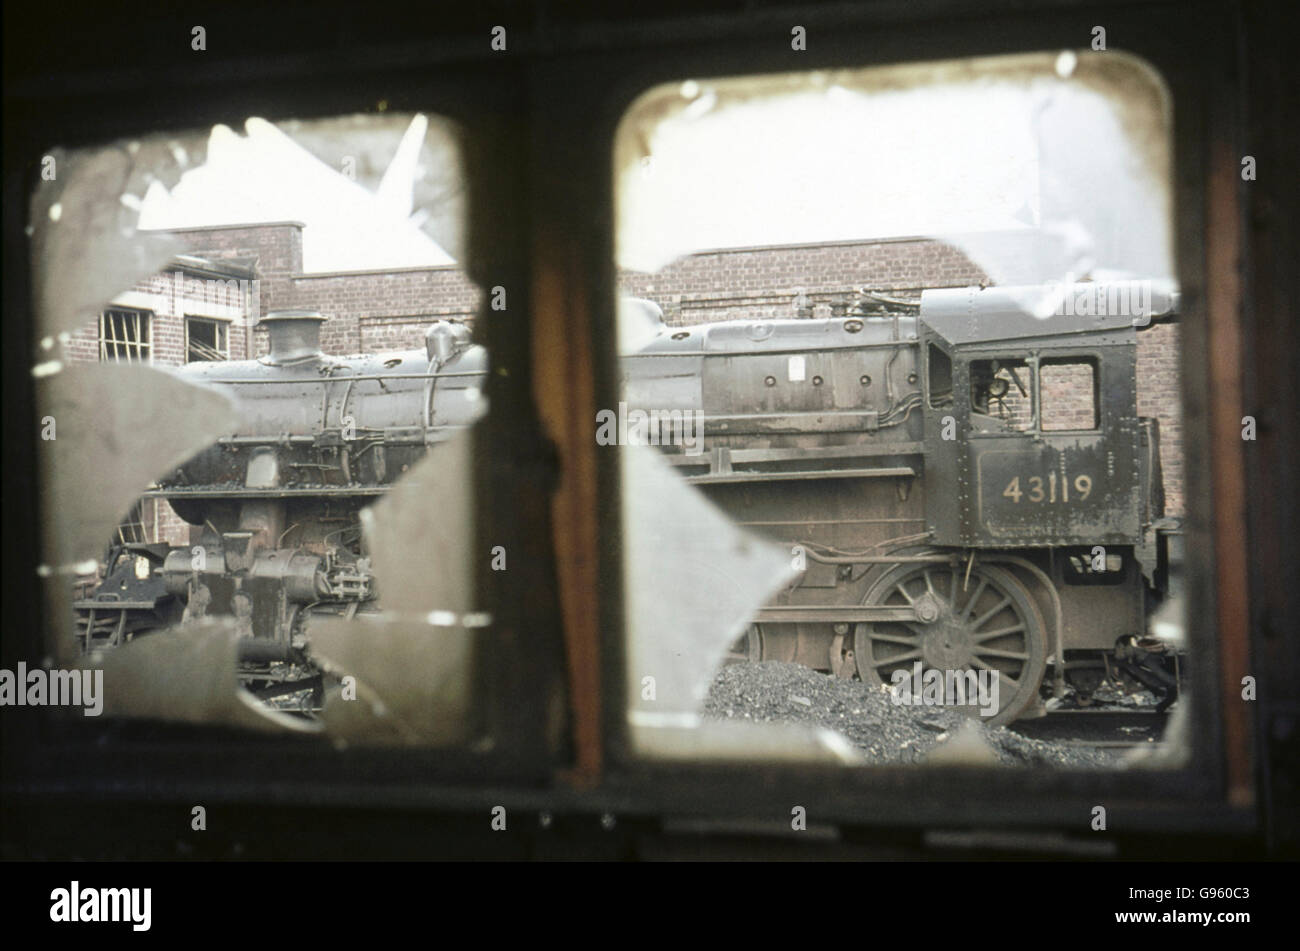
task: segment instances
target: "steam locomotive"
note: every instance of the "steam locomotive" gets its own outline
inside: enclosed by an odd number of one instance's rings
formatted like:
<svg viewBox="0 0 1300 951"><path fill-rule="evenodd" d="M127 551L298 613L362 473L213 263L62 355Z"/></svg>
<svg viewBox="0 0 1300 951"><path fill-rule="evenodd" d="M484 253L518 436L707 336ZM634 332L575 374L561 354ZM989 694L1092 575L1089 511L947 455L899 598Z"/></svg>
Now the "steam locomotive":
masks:
<svg viewBox="0 0 1300 951"><path fill-rule="evenodd" d="M1044 694L1087 696L1115 671L1173 701L1178 678L1176 654L1147 633L1147 614L1168 590L1175 520L1164 518L1157 420L1137 416L1136 341L1141 326L1175 311L1176 291L1149 298L1138 318L1124 305L1034 316L1045 289L992 287L925 291L917 303L863 299L840 316L667 327L654 304L638 303L646 337L621 358L626 406L678 421L698 412L703 439L688 452L680 440L662 439L665 458L740 523L787 546L802 570L798 579L761 610L733 652L736 659L793 661L839 676L886 682L912 669L996 672L1002 687L994 724L1044 713ZM345 358L321 353L319 313L292 310L265 316L270 352L255 361L189 364L174 372L193 383L224 389L238 404L240 427L168 475L152 491L199 531L190 547L133 544L115 549L99 590L77 603L83 649L102 649L157 628L209 614L230 615L240 627L244 678L270 697L294 688L264 673L277 665L311 675L308 619L321 613L348 616L377 608L379 592L361 536L359 514L420 458L482 414L487 355L462 324L434 322L422 350ZM1061 288L1116 303L1133 288L1090 284Z"/></svg>

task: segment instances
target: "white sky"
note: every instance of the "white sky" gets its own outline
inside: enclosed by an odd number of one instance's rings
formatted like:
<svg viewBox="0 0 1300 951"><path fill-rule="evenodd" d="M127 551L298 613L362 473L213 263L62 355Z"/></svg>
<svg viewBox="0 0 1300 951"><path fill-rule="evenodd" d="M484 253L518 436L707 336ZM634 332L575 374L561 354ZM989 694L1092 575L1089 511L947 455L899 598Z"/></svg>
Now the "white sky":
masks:
<svg viewBox="0 0 1300 951"><path fill-rule="evenodd" d="M1131 272L1148 278L1170 273L1169 181L1152 175L1139 149L1150 144L1131 142L1117 105L1086 84L1053 73L1049 56L1046 70L1009 77L993 72L970 79L881 89L880 70L839 76L839 82L818 81L817 73L790 83L790 89L759 100L738 80L688 82L643 97L644 116L637 119L637 104L622 126L624 171L619 192L618 264L651 273L681 255L705 249L929 235L958 243L997 281L1061 280L1065 273ZM978 239L989 232L999 235L997 242ZM1139 116L1160 110L1135 108Z"/></svg>
<svg viewBox="0 0 1300 951"><path fill-rule="evenodd" d="M635 141L638 158L620 179L618 197L618 261L624 267L653 272L681 255L704 249L928 235L957 242L997 283L1061 280L1068 275L1163 277L1173 274L1169 176L1132 135L1168 136L1161 124L1163 103L1143 101L1139 83L1109 99L1070 72L1053 74L1051 55L1003 59L958 81L925 81L922 66L911 70L909 84L881 81L887 70L797 76L769 97L757 99L743 80L689 81L645 96L620 129L624 144ZM430 266L453 263L451 256L412 219L412 185L428 126L425 116L415 116L374 193L322 161L267 121L249 119L243 136L222 125L211 132L206 164L185 174L170 194L157 182L145 194L140 228L174 228L280 220L304 221L304 269L308 272ZM1123 77L1130 64L1117 52L1103 60L1078 58L1078 67ZM977 238L991 232L1001 237L994 243ZM1022 63L1037 58L1037 73Z"/></svg>
<svg viewBox="0 0 1300 951"><path fill-rule="evenodd" d="M627 218L636 222L630 250L667 248L678 235L696 249L857 239L946 232L1023 228L1032 225L1037 206L1037 150L1028 124L1009 105L1007 92L955 87L939 96L928 90L865 94L837 87L693 114L690 107L654 130L650 159L637 170L641 180L624 193ZM694 100L697 107L709 106L710 92Z"/></svg>
<svg viewBox="0 0 1300 951"><path fill-rule="evenodd" d="M377 192L373 192L311 154L270 123L254 117L246 121L244 136L221 124L211 130L206 164L184 174L171 192L156 181L145 194L138 227L145 230L292 220L304 222L304 271L312 272L430 266L454 263L450 255L412 221L412 179L428 123L424 116L414 117Z"/></svg>

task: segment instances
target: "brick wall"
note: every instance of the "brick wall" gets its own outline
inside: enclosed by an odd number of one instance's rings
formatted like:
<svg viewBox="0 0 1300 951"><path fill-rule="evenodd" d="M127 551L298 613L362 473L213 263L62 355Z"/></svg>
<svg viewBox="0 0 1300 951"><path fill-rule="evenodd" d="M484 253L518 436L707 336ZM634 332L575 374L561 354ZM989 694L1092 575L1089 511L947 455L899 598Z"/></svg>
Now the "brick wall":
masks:
<svg viewBox="0 0 1300 951"><path fill-rule="evenodd" d="M902 298L918 298L923 288L968 286L986 280L986 275L958 249L943 242L920 238L891 241L841 242L823 245L802 245L706 251L678 259L656 273L623 271L618 279L621 293L655 300L664 310L666 322L676 325L736 319L771 319L796 317L819 305L829 305L832 313L841 313L855 290L864 287Z"/></svg>
<svg viewBox="0 0 1300 951"><path fill-rule="evenodd" d="M214 260L242 259L251 260L257 275L249 319L253 327L262 315L271 310L310 307L315 305L297 302L292 279L302 271L303 224L296 222L270 223L209 227L172 231L190 253ZM253 333L240 357L250 358L259 354L253 338L264 337L264 333Z"/></svg>
<svg viewBox="0 0 1300 951"><path fill-rule="evenodd" d="M229 320L229 347L231 359L244 359L247 355L247 319L244 302L245 291L237 281L204 280L177 272L166 272L140 280L127 293L118 295L124 307L151 311L150 332L152 364L162 366L178 366L186 362L184 318L188 315ZM96 318L79 328L65 345L64 354L70 362L97 362L99 358L99 322Z"/></svg>
<svg viewBox="0 0 1300 951"><path fill-rule="evenodd" d="M987 281L986 274L956 247L930 238L903 239L705 251L677 260L656 273L622 271L618 278L620 293L652 299L663 308L667 323L675 325L738 319L841 315L861 287L902 299L918 299L923 288L968 286ZM211 259L251 259L258 275L249 318L251 323L270 310L302 308L318 310L329 319L322 329L323 350L339 354L420 347L429 322L439 318L471 322L483 294L457 266L318 274L302 274L303 225L295 222L196 228L176 232L190 252ZM1184 511L1177 325L1158 325L1138 335L1138 412L1160 420L1167 512L1178 515ZM231 358L258 356L266 351L265 333L240 328L231 332ZM182 363L181 344L172 328L155 337L156 362ZM76 336L68 352L84 359L98 359L94 327ZM1071 385L1065 379L1048 384L1063 395Z"/></svg>
<svg viewBox="0 0 1300 951"><path fill-rule="evenodd" d="M259 279L253 321L269 311L289 309L314 309L328 318L322 329L322 347L326 352L340 354L421 346L425 329L434 319L452 319L470 322L479 305L480 291L456 266L310 274L302 273L303 224L292 222L202 228L175 232L190 252L210 259L253 258ZM263 355L267 349L265 332L254 330L248 356Z"/></svg>
<svg viewBox="0 0 1300 951"><path fill-rule="evenodd" d="M1062 431L1094 429L1099 423L1096 401L1097 393L1097 370L1093 365L1085 363L1069 364L1045 364L1040 369L1040 388L1042 427L1044 431Z"/></svg>
<svg viewBox="0 0 1300 951"><path fill-rule="evenodd" d="M1158 322L1138 331L1137 360L1138 415L1156 418L1159 422L1162 468L1166 499L1166 515L1181 516L1185 513L1184 488L1185 482L1183 451L1180 360L1180 327L1175 323Z"/></svg>
<svg viewBox="0 0 1300 951"><path fill-rule="evenodd" d="M470 322L480 302L481 292L458 267L443 267L374 272L337 273L297 276L291 283L297 306L314 308L330 319L322 327L322 349L332 353L349 353L423 346L423 333L436 318ZM258 334L257 346L265 348L265 334Z"/></svg>

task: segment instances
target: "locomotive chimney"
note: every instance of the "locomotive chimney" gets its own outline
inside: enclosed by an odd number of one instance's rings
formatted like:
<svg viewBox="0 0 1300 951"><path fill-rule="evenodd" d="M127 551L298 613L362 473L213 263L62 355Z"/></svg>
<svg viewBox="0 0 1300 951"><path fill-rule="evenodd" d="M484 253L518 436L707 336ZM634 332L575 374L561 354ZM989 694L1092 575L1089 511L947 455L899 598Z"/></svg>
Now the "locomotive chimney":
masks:
<svg viewBox="0 0 1300 951"><path fill-rule="evenodd" d="M267 313L259 322L257 326L266 326L270 350L262 362L275 366L304 361L321 357L320 340L321 324L327 319L318 312L307 310L281 310Z"/></svg>

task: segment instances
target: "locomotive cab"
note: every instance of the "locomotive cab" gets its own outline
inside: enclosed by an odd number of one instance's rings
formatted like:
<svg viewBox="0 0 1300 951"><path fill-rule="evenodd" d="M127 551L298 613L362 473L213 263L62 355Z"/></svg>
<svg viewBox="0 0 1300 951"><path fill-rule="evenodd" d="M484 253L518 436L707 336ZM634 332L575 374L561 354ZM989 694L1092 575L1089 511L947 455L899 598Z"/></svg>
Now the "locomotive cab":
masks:
<svg viewBox="0 0 1300 951"><path fill-rule="evenodd" d="M1136 333L1156 311L1173 311L1174 294L1141 314L1128 310L1036 317L1025 302L1043 298L1040 288L973 288L961 291L926 291L922 297L920 335L925 370L926 526L935 544L966 550L971 559L1002 565L1037 602L1060 697L1067 670L1104 663L1097 652L1115 650L1114 631L1129 632L1120 639L1135 643L1144 637L1149 604L1159 596L1167 560L1157 421L1137 416ZM1144 654L1135 679L1172 699L1175 675ZM1104 285L1074 285L1099 299L1129 299ZM1115 660L1127 669L1127 653Z"/></svg>
<svg viewBox="0 0 1300 951"><path fill-rule="evenodd" d="M1136 413L1136 332L1131 314L1034 317L1021 306L1023 288L925 292L922 303L922 344L926 351L926 494L931 503L928 526L938 544L983 548L1015 546L1139 545L1153 487L1144 459L1144 428Z"/></svg>

